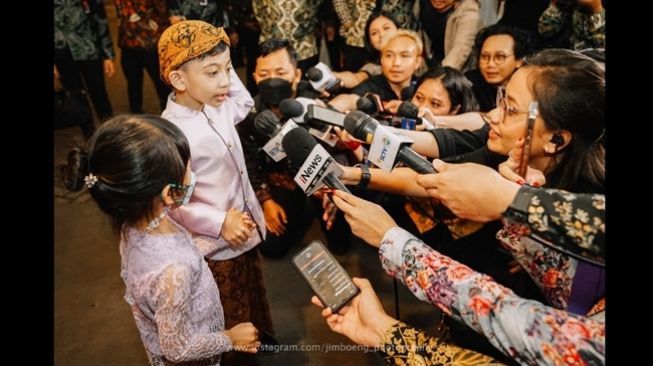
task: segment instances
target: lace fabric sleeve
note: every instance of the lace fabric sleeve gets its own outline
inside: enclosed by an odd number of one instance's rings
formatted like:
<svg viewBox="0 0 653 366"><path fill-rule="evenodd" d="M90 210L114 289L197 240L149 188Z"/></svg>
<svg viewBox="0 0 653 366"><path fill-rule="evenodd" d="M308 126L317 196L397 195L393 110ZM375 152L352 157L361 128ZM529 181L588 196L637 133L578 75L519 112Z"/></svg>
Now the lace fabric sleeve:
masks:
<svg viewBox="0 0 653 366"><path fill-rule="evenodd" d="M222 332L202 333L192 321L190 304L191 298L191 288L193 280L190 268L178 265L169 265L153 284L152 292L155 309L155 319L159 333L160 346L164 357L171 362L182 362L210 357L231 350L232 344L228 337Z"/></svg>

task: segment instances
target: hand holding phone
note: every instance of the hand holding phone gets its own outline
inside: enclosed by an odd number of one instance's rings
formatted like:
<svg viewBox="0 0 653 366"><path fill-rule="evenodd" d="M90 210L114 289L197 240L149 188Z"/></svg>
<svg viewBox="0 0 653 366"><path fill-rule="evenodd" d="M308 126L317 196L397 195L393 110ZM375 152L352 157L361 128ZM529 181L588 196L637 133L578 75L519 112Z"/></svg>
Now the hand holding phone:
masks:
<svg viewBox="0 0 653 366"><path fill-rule="evenodd" d="M343 306L359 293L359 289L353 282L351 278L339 263L319 240L315 240L298 253L292 258L292 262L307 281L322 303L329 308L335 313Z"/></svg>

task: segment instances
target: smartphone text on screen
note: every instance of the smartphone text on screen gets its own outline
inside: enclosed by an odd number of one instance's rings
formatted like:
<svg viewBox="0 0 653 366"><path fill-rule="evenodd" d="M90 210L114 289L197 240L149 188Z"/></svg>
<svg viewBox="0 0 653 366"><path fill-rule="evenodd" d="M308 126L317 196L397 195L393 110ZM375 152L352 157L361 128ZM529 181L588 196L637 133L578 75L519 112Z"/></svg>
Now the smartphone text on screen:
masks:
<svg viewBox="0 0 653 366"><path fill-rule="evenodd" d="M349 276L343 268L319 241L315 241L297 254L292 260L295 265L304 276L325 306L329 307L335 312L357 294L359 290L354 284Z"/></svg>

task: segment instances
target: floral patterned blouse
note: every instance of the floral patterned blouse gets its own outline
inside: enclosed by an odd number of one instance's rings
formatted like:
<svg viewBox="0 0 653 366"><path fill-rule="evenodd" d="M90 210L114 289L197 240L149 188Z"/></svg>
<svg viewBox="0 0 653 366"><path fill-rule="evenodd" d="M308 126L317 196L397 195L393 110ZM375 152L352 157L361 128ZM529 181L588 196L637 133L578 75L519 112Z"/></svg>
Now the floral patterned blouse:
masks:
<svg viewBox="0 0 653 366"><path fill-rule="evenodd" d="M579 200L576 194L558 190L546 190L527 187L521 189L507 213L506 225L497 235L503 245L529 274L540 288L549 302L554 306L577 314L586 315L605 295L605 270L602 264L602 255L590 254L598 251L599 242L603 242L605 227L603 220L605 204L603 195L591 194L583 200ZM600 263L591 263L584 260L578 260L569 255L569 250L561 251L559 246L574 248L596 259ZM555 235L553 230L561 230L561 234ZM525 221L520 220L520 212Z"/></svg>
<svg viewBox="0 0 653 366"><path fill-rule="evenodd" d="M462 264L440 254L403 229L396 227L386 233L380 247L380 259L387 273L403 282L419 299L432 303L448 315L466 324L487 338L499 350L523 365L595 365L605 363L605 321L577 315L547 306L535 301L523 299L497 283L490 277L474 271Z"/></svg>

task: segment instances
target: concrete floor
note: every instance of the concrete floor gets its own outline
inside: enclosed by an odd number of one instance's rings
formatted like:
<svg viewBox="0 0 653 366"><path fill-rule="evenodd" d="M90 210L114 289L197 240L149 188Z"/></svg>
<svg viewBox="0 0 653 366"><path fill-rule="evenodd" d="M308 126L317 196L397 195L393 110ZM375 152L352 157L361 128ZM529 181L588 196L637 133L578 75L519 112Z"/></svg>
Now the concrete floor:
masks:
<svg viewBox="0 0 653 366"><path fill-rule="evenodd" d="M54 311L55 333L54 340L55 366L147 365L146 356L129 308L124 299L124 284L119 274L120 262L116 236L112 233L108 219L97 207L86 192L67 194L55 183L54 191L55 249L55 304ZM291 255L300 250L299 246L293 248L287 257L279 260L263 259L263 273L277 338L284 345L317 345L321 347L351 343L348 339L330 331L320 315L320 310L310 304L311 290L290 262ZM336 257L352 276L366 277L371 280L388 313L394 315L393 281L382 271L375 248L358 244L345 255ZM258 357L259 365L384 365L377 354L349 350L345 351L296 351L282 352L276 355ZM400 284L399 289L401 320L425 330L435 336L440 313L434 307L419 301ZM115 114L127 112L126 84L117 58L116 63L116 75L108 81L108 88ZM82 136L78 127L54 131L54 165L65 161L66 153ZM151 81L146 75L144 98L146 112L159 114L158 104ZM317 222L313 222L304 239L304 243L324 237ZM115 37L116 33L115 7L107 5L110 26Z"/></svg>

